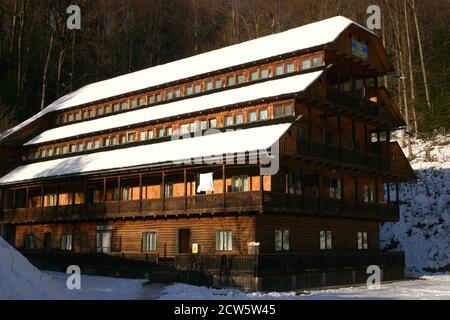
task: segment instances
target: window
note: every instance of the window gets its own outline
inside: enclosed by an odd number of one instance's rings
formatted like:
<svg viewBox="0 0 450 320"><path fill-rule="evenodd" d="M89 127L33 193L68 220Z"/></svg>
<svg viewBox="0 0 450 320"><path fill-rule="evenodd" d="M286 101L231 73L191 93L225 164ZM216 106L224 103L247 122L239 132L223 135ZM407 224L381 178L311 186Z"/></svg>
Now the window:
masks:
<svg viewBox="0 0 450 320"><path fill-rule="evenodd" d="M194 87L194 93L197 94L201 92L201 85L199 84L195 84Z"/></svg>
<svg viewBox="0 0 450 320"><path fill-rule="evenodd" d="M101 141L100 140L96 140L94 144L95 149L97 149L101 147Z"/></svg>
<svg viewBox="0 0 450 320"><path fill-rule="evenodd" d="M319 67L323 65L322 56L316 56L318 57L314 57L312 61L313 67L314 68Z"/></svg>
<svg viewBox="0 0 450 320"><path fill-rule="evenodd" d="M243 124L244 120L243 118L243 114L241 113L237 114L235 116L235 123L236 125Z"/></svg>
<svg viewBox="0 0 450 320"><path fill-rule="evenodd" d="M302 193L302 178L300 173L289 173L288 176L288 193L290 194L294 194L301 195Z"/></svg>
<svg viewBox="0 0 450 320"><path fill-rule="evenodd" d="M275 76L283 75L284 73L284 69L282 65L277 65L275 68Z"/></svg>
<svg viewBox="0 0 450 320"><path fill-rule="evenodd" d="M276 106L274 110L274 115L276 119L279 118L291 116L293 115L293 110L292 105L287 105L283 106Z"/></svg>
<svg viewBox="0 0 450 320"><path fill-rule="evenodd" d="M320 249L323 250L331 250L332 248L332 232L330 231L320 231Z"/></svg>
<svg viewBox="0 0 450 320"><path fill-rule="evenodd" d="M34 235L32 234L27 234L29 235L25 235L24 240L24 249L27 250L32 250L36 249L36 240Z"/></svg>
<svg viewBox="0 0 450 320"><path fill-rule="evenodd" d="M218 230L220 231L216 231L216 250L219 251L232 251L233 249L233 232L229 230Z"/></svg>
<svg viewBox="0 0 450 320"><path fill-rule="evenodd" d="M323 179L323 183L326 188L328 188L329 192L329 197L333 199L341 199L341 180L339 180L335 178L328 177L324 177Z"/></svg>
<svg viewBox="0 0 450 320"><path fill-rule="evenodd" d="M145 101L144 97L140 97L142 98L139 98L138 106L144 106L145 105Z"/></svg>
<svg viewBox="0 0 450 320"><path fill-rule="evenodd" d="M167 91L165 95L165 99L168 100L174 99L173 98L173 91Z"/></svg>
<svg viewBox="0 0 450 320"><path fill-rule="evenodd" d="M77 120L81 120L81 112L79 112L75 114L75 119Z"/></svg>
<svg viewBox="0 0 450 320"><path fill-rule="evenodd" d="M248 112L248 122L254 122L258 120L257 116L257 112L255 111L250 111L252 112Z"/></svg>
<svg viewBox="0 0 450 320"><path fill-rule="evenodd" d="M237 83L240 84L245 83L245 76L243 74L239 74L238 76L237 74Z"/></svg>
<svg viewBox="0 0 450 320"><path fill-rule="evenodd" d="M307 60L303 60L302 63L302 70L310 69L311 67L311 62L308 58Z"/></svg>
<svg viewBox="0 0 450 320"><path fill-rule="evenodd" d="M259 75L258 71L252 71L250 74L250 79L251 81L255 81L259 79Z"/></svg>
<svg viewBox="0 0 450 320"><path fill-rule="evenodd" d="M275 250L278 251L288 251L289 249L289 230L275 230Z"/></svg>
<svg viewBox="0 0 450 320"><path fill-rule="evenodd" d="M147 138L149 139L153 139L154 135L153 134L153 130L149 130L147 133Z"/></svg>
<svg viewBox="0 0 450 320"><path fill-rule="evenodd" d="M243 175L241 176L233 176L232 179L231 186L232 192L245 192L249 191L248 175Z"/></svg>
<svg viewBox="0 0 450 320"><path fill-rule="evenodd" d="M89 117L89 111L87 110L83 112L83 117L84 119L88 119Z"/></svg>
<svg viewBox="0 0 450 320"><path fill-rule="evenodd" d="M128 108L128 103L126 102L122 102L121 104L121 108L122 112L123 110L127 110Z"/></svg>
<svg viewBox="0 0 450 320"><path fill-rule="evenodd" d="M131 142L135 142L136 134L134 133L129 133L127 139L129 143Z"/></svg>
<svg viewBox="0 0 450 320"><path fill-rule="evenodd" d="M85 145L84 143L80 143L79 145L78 143L77 150L79 152L83 152L85 149Z"/></svg>
<svg viewBox="0 0 450 320"><path fill-rule="evenodd" d="M210 79L209 81L206 81L205 86L205 90L208 91L212 90L213 88L213 83Z"/></svg>
<svg viewBox="0 0 450 320"><path fill-rule="evenodd" d="M56 147L55 149L55 153L56 155L60 155L61 153L61 147Z"/></svg>
<svg viewBox="0 0 450 320"><path fill-rule="evenodd" d="M41 151L41 158L45 158L47 155L47 149L46 151L45 149Z"/></svg>
<svg viewBox="0 0 450 320"><path fill-rule="evenodd" d="M150 251L156 251L156 232L144 232L142 235L142 250L143 252Z"/></svg>
<svg viewBox="0 0 450 320"><path fill-rule="evenodd" d="M92 150L93 146L93 142L91 141L90 140L87 144L87 150Z"/></svg>
<svg viewBox="0 0 450 320"><path fill-rule="evenodd" d="M196 132L197 130L197 123L195 122L191 123L189 125L189 131L192 132Z"/></svg>
<svg viewBox="0 0 450 320"><path fill-rule="evenodd" d="M162 98L161 94L159 93L155 95L156 99L156 103L157 103L161 102Z"/></svg>
<svg viewBox="0 0 450 320"><path fill-rule="evenodd" d="M368 203L371 202L375 202L375 186L371 185L370 186L366 185L364 187L364 191L363 198L364 202Z"/></svg>
<svg viewBox="0 0 450 320"><path fill-rule="evenodd" d="M52 149L48 149L48 156L51 157L53 156L54 152L54 150Z"/></svg>
<svg viewBox="0 0 450 320"><path fill-rule="evenodd" d="M103 115L104 111L103 107L99 108L97 110L97 116Z"/></svg>
<svg viewBox="0 0 450 320"><path fill-rule="evenodd" d="M181 92L180 89L176 89L174 92L174 98L179 98L181 96Z"/></svg>
<svg viewBox="0 0 450 320"><path fill-rule="evenodd" d="M126 186L122 188L122 196L121 200L126 201L128 201L132 200L132 188L128 186Z"/></svg>
<svg viewBox="0 0 450 320"><path fill-rule="evenodd" d="M112 227L111 225L98 225L97 228L96 240L97 246L97 252L106 253L111 253Z"/></svg>
<svg viewBox="0 0 450 320"><path fill-rule="evenodd" d="M274 114L276 119L284 117L283 116L283 108L279 106L277 107L275 107Z"/></svg>
<svg viewBox="0 0 450 320"><path fill-rule="evenodd" d="M127 143L127 139L125 135L121 135L119 138L119 142L120 144L124 144Z"/></svg>
<svg viewBox="0 0 450 320"><path fill-rule="evenodd" d="M225 125L228 126L233 126L234 124L234 120L233 116L226 116L225 119Z"/></svg>
<svg viewBox="0 0 450 320"><path fill-rule="evenodd" d="M259 113L259 120L263 121L264 120L268 120L268 110L266 109L262 109L264 110L260 110Z"/></svg>
<svg viewBox="0 0 450 320"><path fill-rule="evenodd" d="M200 123L200 129L202 130L206 130L208 127L208 122L206 120L202 120Z"/></svg>
<svg viewBox="0 0 450 320"><path fill-rule="evenodd" d="M90 118L94 118L95 116L95 111L96 113L95 109L91 109L93 110L90 110Z"/></svg>
<svg viewBox="0 0 450 320"><path fill-rule="evenodd" d="M116 112L120 111L120 106L117 102L117 104L114 104L113 107L113 111Z"/></svg>
<svg viewBox="0 0 450 320"><path fill-rule="evenodd" d="M216 81L215 79L215 89L219 89L223 87L223 83L221 79L217 79Z"/></svg>
<svg viewBox="0 0 450 320"><path fill-rule="evenodd" d="M160 138L164 137L165 135L165 130L164 128L161 128L157 129L157 137Z"/></svg>
<svg viewBox="0 0 450 320"><path fill-rule="evenodd" d="M155 103L156 101L156 99L154 95L150 96L148 96L148 104L150 105Z"/></svg>
<svg viewBox="0 0 450 320"><path fill-rule="evenodd" d="M166 130L166 136L172 136L173 132L173 131L172 127L167 127Z"/></svg>
<svg viewBox="0 0 450 320"><path fill-rule="evenodd" d="M57 195L53 193L49 194L47 194L45 195L44 204L45 207L53 207L57 205Z"/></svg>
<svg viewBox="0 0 450 320"><path fill-rule="evenodd" d="M77 152L77 145L74 144L70 146L70 152L73 153Z"/></svg>
<svg viewBox="0 0 450 320"><path fill-rule="evenodd" d="M69 153L69 146L64 146L62 150L62 152L64 155Z"/></svg>
<svg viewBox="0 0 450 320"><path fill-rule="evenodd" d="M105 113L108 114L112 112L112 108L110 105L105 108Z"/></svg>
<svg viewBox="0 0 450 320"><path fill-rule="evenodd" d="M184 124L180 126L180 133L181 135L188 134L189 132L189 126L188 124Z"/></svg>
<svg viewBox="0 0 450 320"><path fill-rule="evenodd" d="M189 86L185 88L185 95L188 96L193 94L193 87L191 86Z"/></svg>
<svg viewBox="0 0 450 320"><path fill-rule="evenodd" d="M142 132L140 132L140 141L144 141L148 139L148 132L146 131Z"/></svg>
<svg viewBox="0 0 450 320"><path fill-rule="evenodd" d="M287 63L285 66L286 73L290 73L295 72L295 65L292 61L291 63Z"/></svg>
<svg viewBox="0 0 450 320"><path fill-rule="evenodd" d="M174 192L173 186L173 182L168 182L167 184L166 182L165 193L165 197L169 198L173 197L173 190Z"/></svg>
<svg viewBox="0 0 450 320"><path fill-rule="evenodd" d="M358 241L358 250L367 250L368 248L368 233L366 232L359 232L357 233Z"/></svg>
<svg viewBox="0 0 450 320"><path fill-rule="evenodd" d="M138 105L138 100L136 99L132 99L131 102L131 108L136 108Z"/></svg>
<svg viewBox="0 0 450 320"><path fill-rule="evenodd" d="M235 84L235 80L234 76L228 76L227 79L227 86L234 86Z"/></svg>
<svg viewBox="0 0 450 320"><path fill-rule="evenodd" d="M267 69L261 69L260 74L260 78L263 79L269 78L269 70Z"/></svg>
<svg viewBox="0 0 450 320"><path fill-rule="evenodd" d="M68 118L68 122L70 122L74 121L74 115L73 114L69 114Z"/></svg>
<svg viewBox="0 0 450 320"><path fill-rule="evenodd" d="M61 237L61 250L66 251L71 251L72 249L72 235L70 234L62 234Z"/></svg>
<svg viewBox="0 0 450 320"><path fill-rule="evenodd" d="M217 126L217 120L215 119L210 119L209 122L209 128L216 128Z"/></svg>

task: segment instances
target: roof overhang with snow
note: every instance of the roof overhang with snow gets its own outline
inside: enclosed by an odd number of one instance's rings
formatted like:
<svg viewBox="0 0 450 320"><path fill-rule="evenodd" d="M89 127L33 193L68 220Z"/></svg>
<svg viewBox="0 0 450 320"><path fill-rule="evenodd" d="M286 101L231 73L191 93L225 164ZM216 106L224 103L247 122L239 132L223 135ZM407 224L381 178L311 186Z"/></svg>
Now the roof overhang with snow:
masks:
<svg viewBox="0 0 450 320"><path fill-rule="evenodd" d="M119 171L125 169L160 166L166 164L181 165L198 164L200 160L209 165L211 161L218 160L224 155L239 155L249 153L257 156L263 152L268 156L267 149L271 148L290 127L292 123L283 123L271 125L204 135L185 139L176 139L169 141L83 155L28 164L19 166L0 178L0 185L9 185L51 178L60 178L69 176L99 173L111 170Z"/></svg>
<svg viewBox="0 0 450 320"><path fill-rule="evenodd" d="M38 135L24 145L31 145L45 143L53 141L111 129L119 128L166 118L208 110L211 110L231 105L293 94L303 92L323 74L323 70L309 73L292 76L276 80L268 81L235 89L226 90L219 92L188 99L181 100L127 112L102 118L85 121L48 130Z"/></svg>

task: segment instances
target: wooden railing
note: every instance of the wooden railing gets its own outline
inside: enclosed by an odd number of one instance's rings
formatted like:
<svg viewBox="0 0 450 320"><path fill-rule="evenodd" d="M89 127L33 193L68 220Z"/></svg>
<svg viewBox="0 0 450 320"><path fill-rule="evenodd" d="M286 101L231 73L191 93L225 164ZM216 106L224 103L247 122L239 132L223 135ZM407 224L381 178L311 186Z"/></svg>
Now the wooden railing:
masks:
<svg viewBox="0 0 450 320"><path fill-rule="evenodd" d="M302 214L309 214L325 216L333 216L338 215L343 217L394 221L398 220L399 214L398 205L394 203L382 204L344 201L340 199L335 199L269 192L255 191L251 192L242 192L181 197L161 199L148 199L129 201L113 201L102 203L92 203L66 206L20 209L4 210L4 223L46 222L69 220L115 218L143 216L154 216L180 214L196 214L220 212L253 212L257 211L278 212L287 211Z"/></svg>
<svg viewBox="0 0 450 320"><path fill-rule="evenodd" d="M297 152L302 155L333 161L342 162L354 165L367 167L375 169L386 170L391 170L392 166L387 155L378 155L376 154L357 151L343 147L339 148L339 146L335 144L328 144L305 140L299 140L297 143Z"/></svg>
<svg viewBox="0 0 450 320"><path fill-rule="evenodd" d="M382 268L389 267L404 268L404 256L403 252L347 252L343 253L301 253L246 255L245 254L231 255L187 254L176 255L175 262L176 269L186 271L194 271L226 275L235 274L250 274L254 276L260 276L272 274L298 274L306 272L319 272L343 270L356 270L365 269L370 265L376 265Z"/></svg>
<svg viewBox="0 0 450 320"><path fill-rule="evenodd" d="M348 93L344 92L340 92L336 89L328 87L327 90L327 100L336 104L340 106L344 107L352 112L366 116L374 117L378 118L380 114L379 108L378 104L365 97L352 95Z"/></svg>

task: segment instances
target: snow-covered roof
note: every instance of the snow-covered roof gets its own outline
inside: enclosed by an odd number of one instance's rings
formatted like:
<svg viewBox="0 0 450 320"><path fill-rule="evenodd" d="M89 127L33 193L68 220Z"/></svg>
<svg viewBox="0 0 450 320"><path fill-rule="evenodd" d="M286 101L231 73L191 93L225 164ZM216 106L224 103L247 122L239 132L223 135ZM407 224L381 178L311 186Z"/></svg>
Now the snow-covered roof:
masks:
<svg viewBox="0 0 450 320"><path fill-rule="evenodd" d="M101 100L147 88L203 74L220 70L239 65L301 50L326 44L333 41L347 28L353 24L365 29L369 32L371 31L347 18L341 16L337 16L332 18L313 23L276 34L263 37L190 57L106 80L90 84L62 97L32 117L6 132L3 138L20 129L47 113Z"/></svg>
<svg viewBox="0 0 450 320"><path fill-rule="evenodd" d="M206 159L212 156L217 156L225 154L235 154L265 150L271 147L290 127L292 123L284 123L233 131L211 134L185 139L180 139L157 143L89 154L28 164L19 166L0 178L0 184L10 184L45 178L90 173L115 169L131 168L141 166L173 163L187 159Z"/></svg>
<svg viewBox="0 0 450 320"><path fill-rule="evenodd" d="M197 97L145 108L102 118L85 121L48 130L38 135L24 145L32 145L94 132L121 127L194 112L221 107L254 100L301 92L308 88L324 71L317 71L305 74L297 75L238 88L223 91Z"/></svg>

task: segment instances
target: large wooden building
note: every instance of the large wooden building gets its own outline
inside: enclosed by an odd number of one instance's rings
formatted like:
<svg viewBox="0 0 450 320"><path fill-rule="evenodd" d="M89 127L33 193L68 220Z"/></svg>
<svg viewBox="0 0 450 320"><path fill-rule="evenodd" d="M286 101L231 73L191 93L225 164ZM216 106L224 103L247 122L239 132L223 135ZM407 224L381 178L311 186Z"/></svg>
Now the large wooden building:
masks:
<svg viewBox="0 0 450 320"><path fill-rule="evenodd" d="M212 272L220 270L222 279L225 262L228 274L249 272L257 278L276 273L300 276L308 271L329 274L347 269L353 272L351 282L357 281L355 271L374 261L388 269L402 268L404 257L380 252L378 224L399 219L398 183L416 178L398 143L390 141L390 132L406 125L385 87L380 85L379 78L395 70L377 35L344 17L336 17L287 31L89 85L61 98L31 118L6 132L0 139L0 233L23 252L47 252L63 255L89 254L173 260L177 269ZM320 284L339 283L321 279Z"/></svg>

